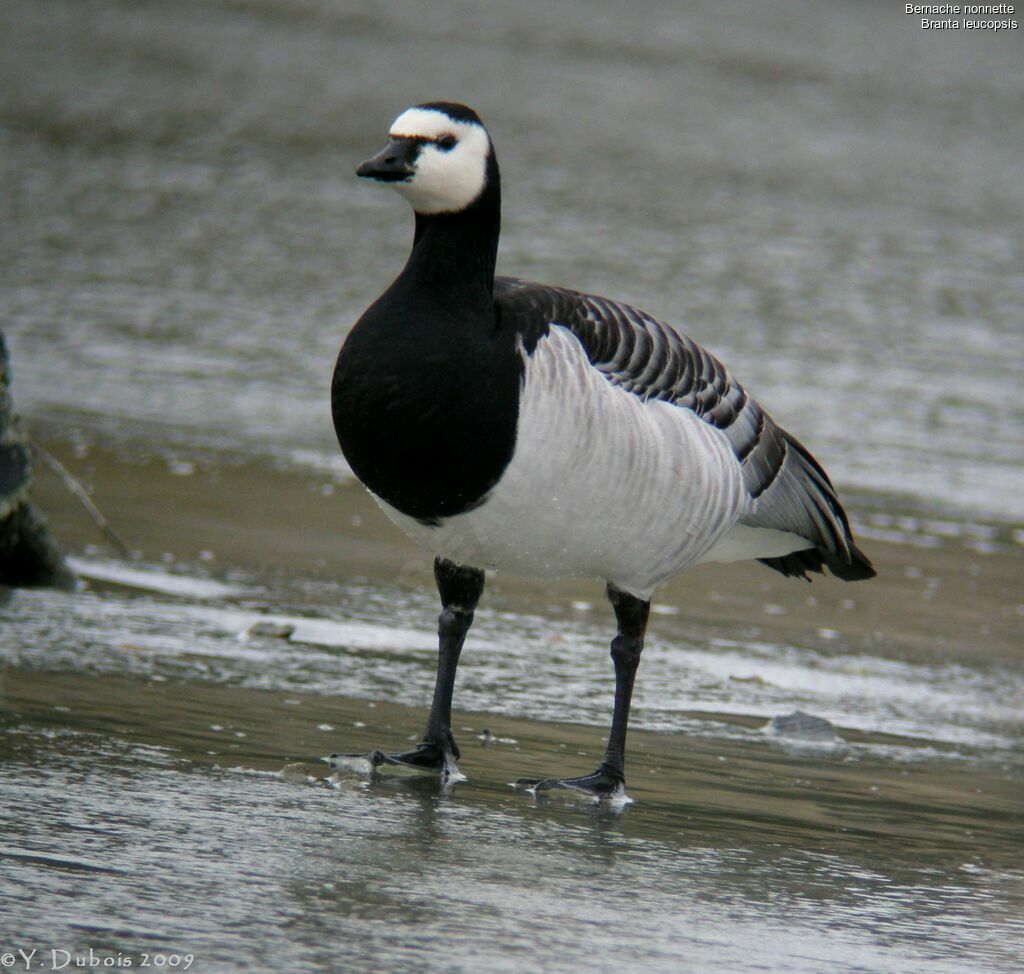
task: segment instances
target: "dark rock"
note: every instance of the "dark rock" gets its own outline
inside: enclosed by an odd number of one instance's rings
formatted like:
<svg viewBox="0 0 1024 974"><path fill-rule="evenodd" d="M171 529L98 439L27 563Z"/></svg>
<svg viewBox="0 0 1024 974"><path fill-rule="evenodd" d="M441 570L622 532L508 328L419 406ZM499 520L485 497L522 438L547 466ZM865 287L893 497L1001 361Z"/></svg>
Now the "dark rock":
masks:
<svg viewBox="0 0 1024 974"><path fill-rule="evenodd" d="M766 728L769 733L794 740L812 743L827 743L836 742L840 739L833 724L826 719L815 716L802 711L797 710L787 715L779 715L772 718Z"/></svg>
<svg viewBox="0 0 1024 974"><path fill-rule="evenodd" d="M70 587L74 585L74 576L67 567L59 550L51 537L44 518L34 507L29 498L32 481L31 451L28 439L14 411L9 389L8 356L4 336L0 332L0 585L15 587L26 586L47 586Z"/></svg>

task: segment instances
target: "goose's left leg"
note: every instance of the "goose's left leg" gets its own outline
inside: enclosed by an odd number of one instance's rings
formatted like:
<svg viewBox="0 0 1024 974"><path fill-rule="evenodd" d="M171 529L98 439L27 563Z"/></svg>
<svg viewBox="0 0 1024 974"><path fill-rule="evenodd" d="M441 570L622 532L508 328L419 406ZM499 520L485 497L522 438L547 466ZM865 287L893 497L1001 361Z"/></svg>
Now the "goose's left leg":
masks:
<svg viewBox="0 0 1024 974"><path fill-rule="evenodd" d="M615 669L616 687L612 724L606 750L602 761L593 773L575 778L521 779L515 784L536 791L558 788L566 788L586 793L602 799L620 797L625 794L624 762L626 737L631 700L636 673L643 648L650 604L617 588L609 583L607 587L607 594L616 616L618 631L611 645L611 654Z"/></svg>

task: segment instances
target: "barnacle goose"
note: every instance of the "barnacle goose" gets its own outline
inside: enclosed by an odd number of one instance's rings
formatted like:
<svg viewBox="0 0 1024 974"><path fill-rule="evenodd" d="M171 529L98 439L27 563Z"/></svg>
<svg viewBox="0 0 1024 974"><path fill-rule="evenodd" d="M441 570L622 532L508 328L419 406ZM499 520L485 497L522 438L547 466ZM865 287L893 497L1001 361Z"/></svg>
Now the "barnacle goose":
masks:
<svg viewBox="0 0 1024 974"><path fill-rule="evenodd" d="M453 775L459 752L449 724L456 666L483 587L485 568L546 578L586 576L604 579L618 625L611 647L617 684L607 752L594 773L578 778L518 782L529 789L568 787L601 798L624 797L624 751L630 701L653 593L658 584L697 563L755 558L784 575L803 577L826 568L843 580L867 579L876 573L851 536L848 520L825 471L798 441L775 423L721 363L691 339L636 308L590 294L494 275L500 227L500 175L491 139L476 112L459 103L435 102L408 109L393 122L387 147L357 168L358 176L389 184L410 202L416 215L413 248L402 273L350 330L337 360L332 387L332 414L340 446L349 464L389 517L435 555L434 571L441 602L437 680L423 742L410 752L367 755L374 767L387 762ZM353 756L333 755L336 765Z"/></svg>

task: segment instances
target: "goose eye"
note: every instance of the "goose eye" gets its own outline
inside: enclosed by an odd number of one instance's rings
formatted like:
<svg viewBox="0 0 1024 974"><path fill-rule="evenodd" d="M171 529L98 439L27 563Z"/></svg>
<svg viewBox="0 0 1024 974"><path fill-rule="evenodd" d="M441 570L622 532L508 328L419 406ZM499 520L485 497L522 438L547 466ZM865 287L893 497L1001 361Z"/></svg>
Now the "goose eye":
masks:
<svg viewBox="0 0 1024 974"><path fill-rule="evenodd" d="M457 143L456 138L452 135L446 135L441 137L437 141L437 147L446 152L454 148Z"/></svg>

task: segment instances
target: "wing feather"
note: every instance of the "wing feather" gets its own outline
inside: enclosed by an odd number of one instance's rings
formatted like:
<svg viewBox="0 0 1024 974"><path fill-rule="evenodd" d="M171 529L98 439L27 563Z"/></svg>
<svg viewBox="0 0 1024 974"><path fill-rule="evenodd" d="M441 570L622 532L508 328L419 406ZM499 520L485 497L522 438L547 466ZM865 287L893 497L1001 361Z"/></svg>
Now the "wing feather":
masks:
<svg viewBox="0 0 1024 974"><path fill-rule="evenodd" d="M500 326L513 328L526 354L531 356L538 343L556 324L569 330L579 342L592 366L612 383L644 401L658 399L690 411L725 436L741 468L744 487L750 499L748 512L739 519L741 524L787 532L806 539L810 550L761 561L779 572L806 577L807 570L822 571L823 564L842 578L867 578L875 573L853 541L847 517L826 472L802 445L778 425L740 385L721 362L693 340L635 307L596 296L499 276L495 281L495 300Z"/></svg>

